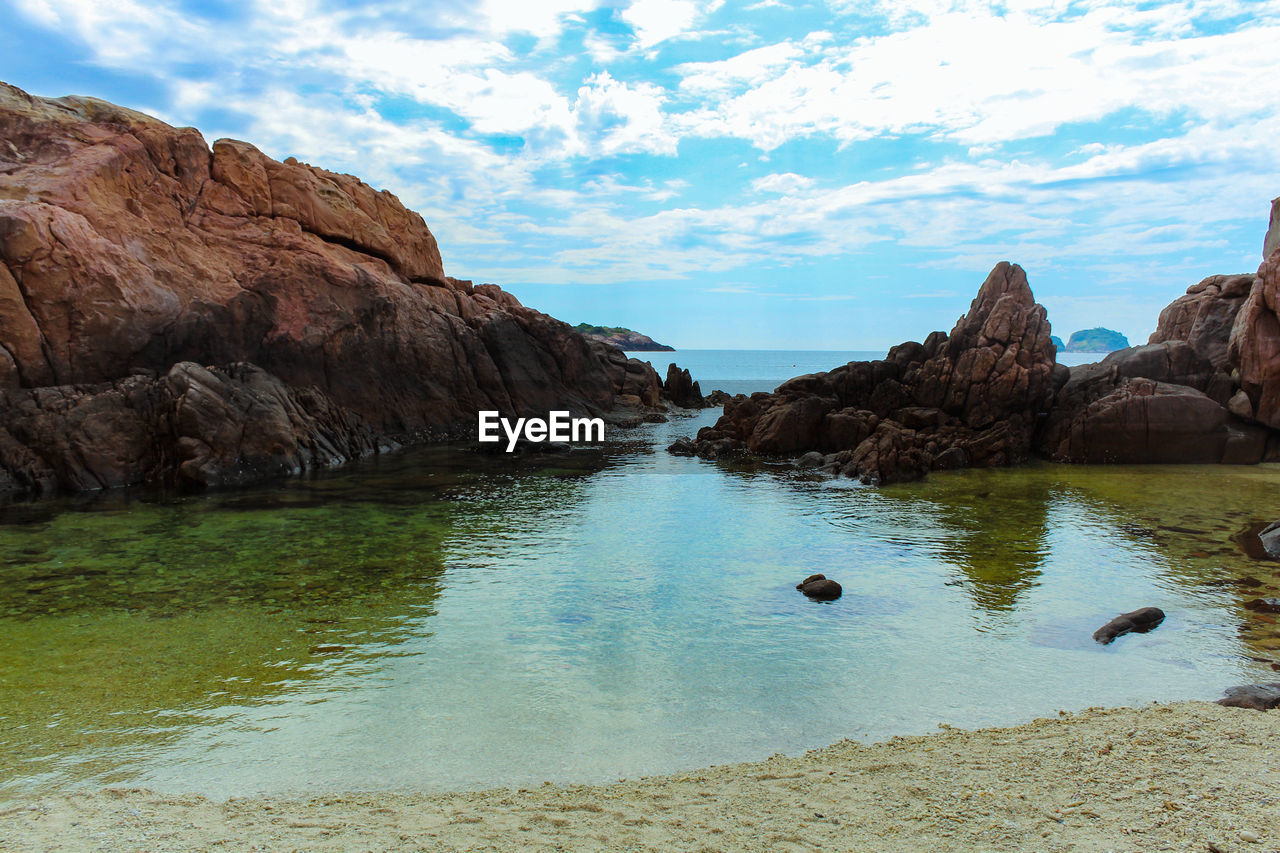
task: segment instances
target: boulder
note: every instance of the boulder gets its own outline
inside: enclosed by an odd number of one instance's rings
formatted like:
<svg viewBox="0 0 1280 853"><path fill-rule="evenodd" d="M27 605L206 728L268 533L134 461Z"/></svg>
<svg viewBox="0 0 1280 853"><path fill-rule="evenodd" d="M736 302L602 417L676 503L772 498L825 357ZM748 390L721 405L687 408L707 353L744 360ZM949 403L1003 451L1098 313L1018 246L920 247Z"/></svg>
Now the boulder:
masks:
<svg viewBox="0 0 1280 853"><path fill-rule="evenodd" d="M1109 644L1122 635L1133 632L1142 633L1149 632L1162 623L1165 618L1165 613L1159 607L1145 607L1134 611L1122 614L1109 622L1094 632L1093 639L1097 642L1104 645Z"/></svg>
<svg viewBox="0 0 1280 853"><path fill-rule="evenodd" d="M1280 520L1270 524L1263 528L1258 534L1262 549L1269 557L1276 560L1280 560Z"/></svg>
<svg viewBox="0 0 1280 853"><path fill-rule="evenodd" d="M102 427L92 440L99 455L72 472L64 451L37 437L25 456L13 447L39 433L30 417L60 417L104 407L118 423L147 417L146 400L171 393L133 378L149 371L169 384L206 381L190 368L170 377L175 364L226 365L217 398L228 404L224 419L265 417L245 394L263 392L284 407L267 420L292 425L306 397L366 437L333 446L283 443L275 462L244 466L245 475L307 466L401 441L474 434L477 410L494 409L506 416L544 416L552 409L605 417L623 405L656 406L662 386L653 368L526 306L493 284L477 285L447 277L435 238L420 215L358 179L290 160L275 162L248 143L221 139L210 148L199 133L91 98L41 99L0 83L0 356L0 390L10 391L12 403L0 409L0 426L7 434L0 488L34 481L69 489L191 474L203 482L227 481L222 459L257 457L258 449L211 446L209 458L156 453L144 460L123 426ZM266 393L263 376L280 387ZM71 425L77 443L90 440Z"/></svg>
<svg viewBox="0 0 1280 853"><path fill-rule="evenodd" d="M828 579L822 574L815 574L810 576L796 586L804 595L815 600L830 601L842 597L842 587L838 582Z"/></svg>
<svg viewBox="0 0 1280 853"><path fill-rule="evenodd" d="M1230 371L1228 351L1231 330L1241 307L1248 297L1257 276L1253 274L1211 276L1188 288L1186 293L1160 312L1157 330L1150 336L1149 343L1153 344L1171 341L1183 341L1190 345L1198 355L1218 370Z"/></svg>
<svg viewBox="0 0 1280 853"><path fill-rule="evenodd" d="M1238 313L1230 334L1229 357L1232 365L1238 370L1240 383L1249 400L1254 420L1272 429L1280 429L1280 315L1280 252L1273 252L1262 264L1248 296Z"/></svg>
<svg viewBox="0 0 1280 853"><path fill-rule="evenodd" d="M1280 683L1258 684L1237 686L1226 689L1224 698L1217 700L1219 705L1265 711L1280 707Z"/></svg>

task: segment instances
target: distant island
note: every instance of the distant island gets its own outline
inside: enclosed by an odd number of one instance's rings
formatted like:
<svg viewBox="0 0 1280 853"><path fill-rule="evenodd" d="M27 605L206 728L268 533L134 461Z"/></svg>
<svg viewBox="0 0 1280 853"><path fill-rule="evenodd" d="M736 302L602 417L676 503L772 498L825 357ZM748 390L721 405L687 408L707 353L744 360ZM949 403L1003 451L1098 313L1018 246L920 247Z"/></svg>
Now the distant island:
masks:
<svg viewBox="0 0 1280 853"><path fill-rule="evenodd" d="M610 344L624 351L675 351L674 347L658 343L649 337L624 327L607 327L581 323L576 326L575 330L589 338Z"/></svg>
<svg viewBox="0 0 1280 853"><path fill-rule="evenodd" d="M1051 336L1051 340L1059 352L1084 353L1110 353L1130 346L1126 336L1118 332L1100 327L1078 331L1072 334L1065 345L1059 336Z"/></svg>

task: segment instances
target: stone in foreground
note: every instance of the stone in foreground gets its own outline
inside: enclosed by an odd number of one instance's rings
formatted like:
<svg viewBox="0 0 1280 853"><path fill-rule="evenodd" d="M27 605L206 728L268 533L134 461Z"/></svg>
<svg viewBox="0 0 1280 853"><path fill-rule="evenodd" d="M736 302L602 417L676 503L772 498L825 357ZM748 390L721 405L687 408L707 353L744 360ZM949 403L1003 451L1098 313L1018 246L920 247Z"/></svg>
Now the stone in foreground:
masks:
<svg viewBox="0 0 1280 853"><path fill-rule="evenodd" d="M1280 707L1280 683L1266 683L1231 687L1226 690L1224 698L1217 700L1218 704L1230 707L1237 707L1262 711L1266 711Z"/></svg>
<svg viewBox="0 0 1280 853"><path fill-rule="evenodd" d="M1093 639L1100 644L1106 645L1111 643L1119 637L1129 633L1145 633L1151 631L1162 623L1166 614L1159 607L1145 607L1137 610L1122 614L1094 632Z"/></svg>
<svg viewBox="0 0 1280 853"><path fill-rule="evenodd" d="M800 583L796 585L796 589L801 591L805 595L813 600L830 601L842 597L842 586L837 582L827 578L822 574L813 574Z"/></svg>

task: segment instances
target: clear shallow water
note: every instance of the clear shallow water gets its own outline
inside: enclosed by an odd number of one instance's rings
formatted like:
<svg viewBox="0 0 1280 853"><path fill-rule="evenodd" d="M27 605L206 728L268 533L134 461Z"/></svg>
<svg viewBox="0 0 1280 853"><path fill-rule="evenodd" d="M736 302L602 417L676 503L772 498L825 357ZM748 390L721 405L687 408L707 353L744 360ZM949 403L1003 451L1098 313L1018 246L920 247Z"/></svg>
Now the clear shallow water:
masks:
<svg viewBox="0 0 1280 853"><path fill-rule="evenodd" d="M661 448L719 415L714 411L612 435L606 447L538 460L475 456L461 448L428 448L377 459L346 471L241 492L198 496L116 495L0 508L0 793L55 787L121 784L221 796L342 790L433 790L617 778L800 751L846 737L877 739L937 726L1010 723L1090 705L1216 697L1225 685L1273 677L1280 643L1272 617L1245 610L1243 601L1277 594L1276 564L1250 560L1230 541L1235 530L1279 514L1280 468L1097 468L1054 466L952 473L880 490L810 476L784 465L727 465L669 456ZM1152 604L1171 614L1158 630L1099 648L1089 634L1118 611ZM807 602L792 586L815 570L839 579L847 593L835 603Z"/></svg>

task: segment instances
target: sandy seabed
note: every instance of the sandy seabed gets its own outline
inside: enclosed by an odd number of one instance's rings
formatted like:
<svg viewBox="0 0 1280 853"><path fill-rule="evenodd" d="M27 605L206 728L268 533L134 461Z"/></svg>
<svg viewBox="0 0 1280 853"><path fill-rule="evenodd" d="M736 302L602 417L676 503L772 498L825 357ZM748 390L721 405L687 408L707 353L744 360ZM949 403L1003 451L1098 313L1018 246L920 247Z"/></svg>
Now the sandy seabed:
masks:
<svg viewBox="0 0 1280 853"><path fill-rule="evenodd" d="M869 746L847 740L808 754L594 786L561 786L435 795L352 793L293 798L259 797L220 801L121 788L0 801L0 850L85 851L323 850L328 851L636 850L1065 851L1280 851L1280 712L1263 713L1197 702L1114 709L1092 709L1013 727L968 731L946 728L934 735L896 738Z"/></svg>

